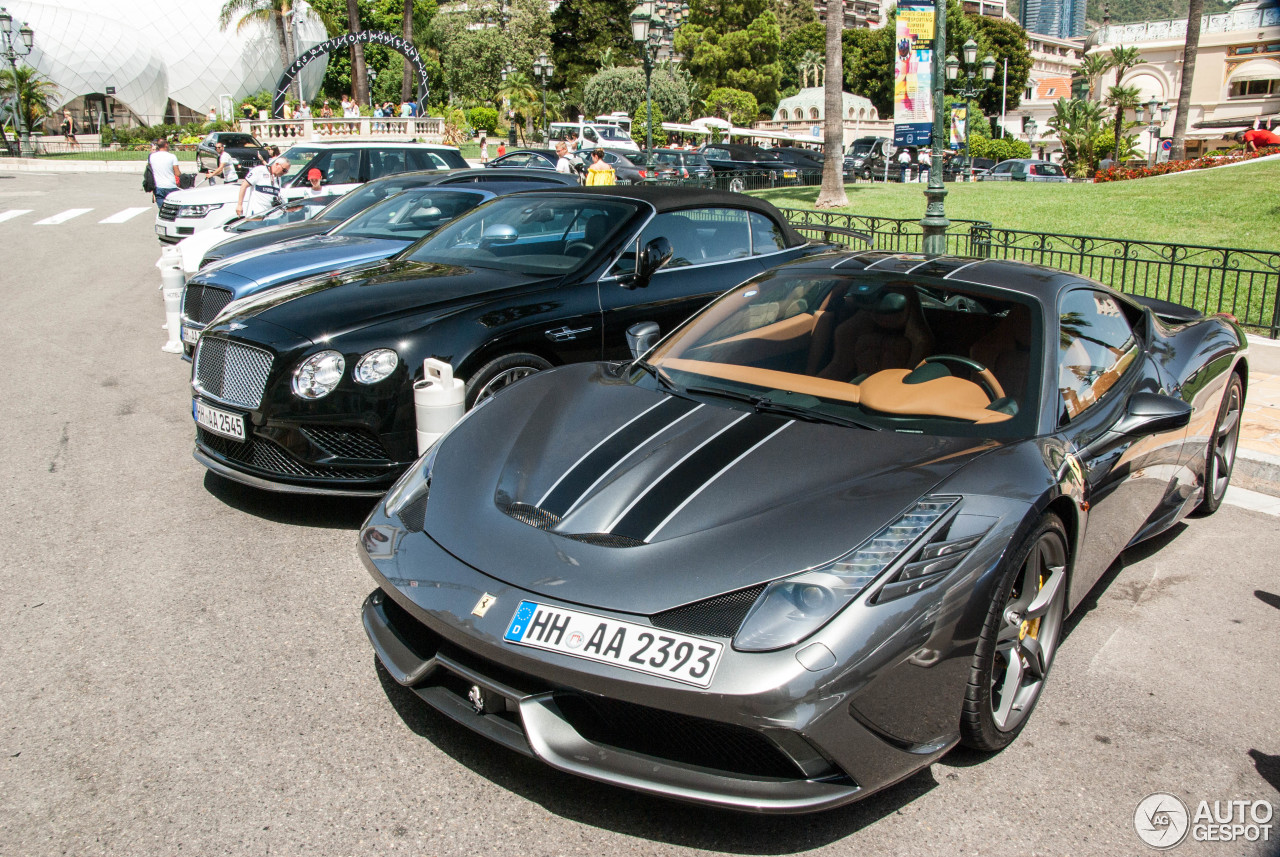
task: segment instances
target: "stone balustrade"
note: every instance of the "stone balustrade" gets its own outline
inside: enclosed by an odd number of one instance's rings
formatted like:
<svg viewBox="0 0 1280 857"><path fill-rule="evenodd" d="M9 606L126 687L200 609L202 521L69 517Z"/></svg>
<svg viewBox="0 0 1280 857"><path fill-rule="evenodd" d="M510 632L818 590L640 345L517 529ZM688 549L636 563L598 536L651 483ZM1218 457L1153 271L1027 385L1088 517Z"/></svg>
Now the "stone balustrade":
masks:
<svg viewBox="0 0 1280 857"><path fill-rule="evenodd" d="M444 121L437 117L408 118L394 117L383 118L362 116L358 118L322 118L243 120L239 123L242 130L265 144L286 145L302 141L312 142L349 139L402 141L414 139L438 143L442 140Z"/></svg>

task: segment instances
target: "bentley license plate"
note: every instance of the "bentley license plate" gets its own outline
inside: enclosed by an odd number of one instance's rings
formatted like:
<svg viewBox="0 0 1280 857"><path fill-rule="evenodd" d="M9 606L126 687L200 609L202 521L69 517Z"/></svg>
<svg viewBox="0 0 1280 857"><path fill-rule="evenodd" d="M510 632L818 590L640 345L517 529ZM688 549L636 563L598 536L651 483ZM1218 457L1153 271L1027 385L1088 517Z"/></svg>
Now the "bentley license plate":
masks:
<svg viewBox="0 0 1280 857"><path fill-rule="evenodd" d="M196 398L194 407L196 421L200 425L217 434L243 442L246 439L243 416L211 407Z"/></svg>
<svg viewBox="0 0 1280 857"><path fill-rule="evenodd" d="M503 637L507 642L555 652L674 680L704 688L710 685L723 651L723 644L665 630L563 608L521 601Z"/></svg>
<svg viewBox="0 0 1280 857"><path fill-rule="evenodd" d="M191 328L184 325L181 329L181 340L186 344L194 346L196 344L200 331L197 329Z"/></svg>

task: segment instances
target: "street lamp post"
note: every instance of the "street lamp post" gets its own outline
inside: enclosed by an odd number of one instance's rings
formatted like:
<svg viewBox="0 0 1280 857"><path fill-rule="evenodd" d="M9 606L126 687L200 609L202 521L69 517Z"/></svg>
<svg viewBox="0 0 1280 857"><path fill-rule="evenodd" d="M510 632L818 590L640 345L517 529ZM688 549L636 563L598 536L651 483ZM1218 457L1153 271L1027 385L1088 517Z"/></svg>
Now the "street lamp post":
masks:
<svg viewBox="0 0 1280 857"><path fill-rule="evenodd" d="M542 118L541 123L543 140L547 140L548 134L546 96L547 87L554 72L554 66L546 53L542 53L535 61L533 65L533 74L539 79L541 86L542 108Z"/></svg>
<svg viewBox="0 0 1280 857"><path fill-rule="evenodd" d="M516 129L514 119L514 114L509 97L504 96L503 100L503 104L506 111L509 124L508 131L508 146L514 148L517 143ZM514 66L509 63L501 70L501 79L504 84L507 82L508 78L514 76L516 70Z"/></svg>
<svg viewBox="0 0 1280 857"><path fill-rule="evenodd" d="M946 54L946 0L939 0L935 4L935 26L933 52L932 97L934 116L932 136L930 177L925 193L927 201L925 217L919 222L922 228L922 249L925 255L940 256L946 253L946 232L950 224L945 212L944 200L947 193L943 181L943 156L942 139L945 128L945 77L937 72L938 59Z"/></svg>
<svg viewBox="0 0 1280 857"><path fill-rule="evenodd" d="M1153 96L1145 106L1146 111L1151 116L1147 127L1149 138L1149 149L1148 166L1154 166L1155 156L1155 150L1154 141L1158 139L1159 133L1163 125L1167 122L1172 109L1170 104L1158 102ZM1139 124L1144 122L1144 105L1140 104L1135 109L1136 119Z"/></svg>
<svg viewBox="0 0 1280 857"><path fill-rule="evenodd" d="M640 51L646 81L646 167L652 167L653 150L652 131L652 72L658 60L667 60L673 57L674 32L688 14L688 2L682 2L678 5L672 0L646 0L633 9L630 17L633 37Z"/></svg>
<svg viewBox="0 0 1280 857"><path fill-rule="evenodd" d="M945 63L946 78L953 94L968 100L978 99L993 79L996 62L993 56L987 55L981 63L981 82L978 81L976 72L977 44L971 37L963 46L963 53L966 76L963 82L957 82L960 63L954 55L947 56ZM972 182L972 157L970 151L972 120L966 111L965 144L966 171L968 180Z"/></svg>
<svg viewBox="0 0 1280 857"><path fill-rule="evenodd" d="M1035 158L1034 149L1034 143L1038 129L1038 122L1033 118L1028 118L1025 124L1024 129L1027 134L1029 149L1031 149L1031 157Z"/></svg>
<svg viewBox="0 0 1280 857"><path fill-rule="evenodd" d="M31 154L30 137L30 130L23 121L20 88L18 84L17 59L29 56L33 49L34 34L28 23L24 22L17 32L17 39L12 28L13 18L4 7L0 7L0 52L8 61L13 72L14 82L14 112L15 126L20 142L20 154L25 156ZM22 48L18 47L20 41Z"/></svg>

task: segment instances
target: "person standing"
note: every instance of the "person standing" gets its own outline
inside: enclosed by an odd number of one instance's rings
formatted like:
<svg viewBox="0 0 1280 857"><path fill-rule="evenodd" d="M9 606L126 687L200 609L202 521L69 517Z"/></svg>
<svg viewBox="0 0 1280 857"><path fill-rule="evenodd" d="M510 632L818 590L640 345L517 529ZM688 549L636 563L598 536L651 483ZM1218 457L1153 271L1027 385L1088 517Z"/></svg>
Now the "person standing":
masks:
<svg viewBox="0 0 1280 857"><path fill-rule="evenodd" d="M909 150L904 147L900 149L896 159L901 172L900 182L904 184L908 182L912 159Z"/></svg>
<svg viewBox="0 0 1280 857"><path fill-rule="evenodd" d="M931 150L922 147L917 151L918 181L922 183L927 183L929 179L929 173L931 166Z"/></svg>
<svg viewBox="0 0 1280 857"><path fill-rule="evenodd" d="M206 173L211 185L214 178L220 178L224 184L236 182L237 176L234 159L225 150L225 144L219 141L214 144L218 159L218 164L216 168Z"/></svg>
<svg viewBox="0 0 1280 857"><path fill-rule="evenodd" d="M276 157L265 166L261 165L251 169L241 184L236 206L236 216L251 216L264 213L278 203L280 195L280 178L288 169L290 163L285 157Z"/></svg>
<svg viewBox="0 0 1280 857"><path fill-rule="evenodd" d="M68 110L64 110L61 126L61 131L69 148L78 148L78 144L75 134L75 124L73 118Z"/></svg>
<svg viewBox="0 0 1280 857"><path fill-rule="evenodd" d="M572 164L568 157L568 146L566 142L562 140L556 142L555 149L557 160L555 170L560 173L569 174L573 174Z"/></svg>
<svg viewBox="0 0 1280 857"><path fill-rule="evenodd" d="M166 196L179 189L180 171L177 157L169 151L167 138L161 137L155 141L156 150L148 156L148 163L152 172L153 181L155 186L154 194L157 205L162 207Z"/></svg>
<svg viewBox="0 0 1280 857"><path fill-rule="evenodd" d="M483 166L488 163L488 153L486 132L482 129L479 136L480 154L480 159Z"/></svg>
<svg viewBox="0 0 1280 857"><path fill-rule="evenodd" d="M587 171L586 186L604 186L616 184L616 171L604 159L604 153L603 149L598 148L591 151L592 162Z"/></svg>
<svg viewBox="0 0 1280 857"><path fill-rule="evenodd" d="M323 175L322 171L317 168L313 168L308 171L307 175L308 187L306 196L311 197L318 197L328 195L328 190L322 187Z"/></svg>

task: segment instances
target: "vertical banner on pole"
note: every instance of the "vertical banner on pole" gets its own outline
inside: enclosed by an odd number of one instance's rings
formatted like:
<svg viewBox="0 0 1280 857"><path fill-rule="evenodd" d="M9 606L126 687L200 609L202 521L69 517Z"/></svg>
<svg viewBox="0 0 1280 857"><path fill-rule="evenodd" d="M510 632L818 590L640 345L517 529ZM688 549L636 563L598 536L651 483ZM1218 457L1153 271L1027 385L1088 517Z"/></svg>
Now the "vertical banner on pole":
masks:
<svg viewBox="0 0 1280 857"><path fill-rule="evenodd" d="M896 22L894 100L894 142L896 146L926 146L931 142L934 115L932 99L933 47L935 8L932 0L900 0Z"/></svg>
<svg viewBox="0 0 1280 857"><path fill-rule="evenodd" d="M965 146L967 137L967 115L968 107L967 103L953 102L950 106L950 138L949 145L952 150L959 150Z"/></svg>

